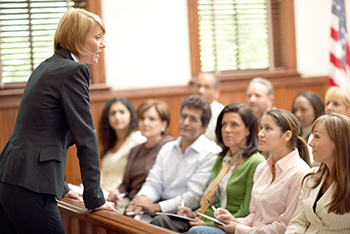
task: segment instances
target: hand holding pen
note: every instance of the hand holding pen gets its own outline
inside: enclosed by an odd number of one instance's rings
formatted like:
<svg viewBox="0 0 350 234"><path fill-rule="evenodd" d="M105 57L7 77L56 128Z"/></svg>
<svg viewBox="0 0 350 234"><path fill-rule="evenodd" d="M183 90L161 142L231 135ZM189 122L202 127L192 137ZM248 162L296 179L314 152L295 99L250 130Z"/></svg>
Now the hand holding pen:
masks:
<svg viewBox="0 0 350 234"><path fill-rule="evenodd" d="M214 213L216 211L216 207L207 199L207 201L212 209L213 209Z"/></svg>
<svg viewBox="0 0 350 234"><path fill-rule="evenodd" d="M184 199L183 198L183 194L181 194L181 206L182 208L185 207ZM182 215L185 215L184 210L182 210Z"/></svg>

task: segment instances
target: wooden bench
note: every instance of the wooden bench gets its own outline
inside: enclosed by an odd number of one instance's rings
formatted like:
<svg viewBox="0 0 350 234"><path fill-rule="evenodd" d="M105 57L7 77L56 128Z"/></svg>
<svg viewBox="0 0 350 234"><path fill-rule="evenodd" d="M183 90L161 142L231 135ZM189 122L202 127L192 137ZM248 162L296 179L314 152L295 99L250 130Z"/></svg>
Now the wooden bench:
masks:
<svg viewBox="0 0 350 234"><path fill-rule="evenodd" d="M175 232L156 226L139 221L129 217L114 213L106 211L97 211L91 212L86 209L83 203L73 200L69 198L64 198L58 202L58 207L61 214L65 232L67 234L121 234L125 233L130 234L134 234L141 233L139 234L151 233L174 234Z"/></svg>

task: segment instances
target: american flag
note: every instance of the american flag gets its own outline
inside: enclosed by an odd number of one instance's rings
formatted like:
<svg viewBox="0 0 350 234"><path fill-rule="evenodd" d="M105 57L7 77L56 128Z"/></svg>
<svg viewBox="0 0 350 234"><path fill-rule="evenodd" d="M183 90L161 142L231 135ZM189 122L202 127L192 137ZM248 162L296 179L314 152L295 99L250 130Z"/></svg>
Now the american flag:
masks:
<svg viewBox="0 0 350 234"><path fill-rule="evenodd" d="M332 85L338 86L345 89L350 91L350 59L349 44L346 26L346 20L345 13L344 0L332 0L331 21L331 27L330 60L330 65L329 84Z"/></svg>

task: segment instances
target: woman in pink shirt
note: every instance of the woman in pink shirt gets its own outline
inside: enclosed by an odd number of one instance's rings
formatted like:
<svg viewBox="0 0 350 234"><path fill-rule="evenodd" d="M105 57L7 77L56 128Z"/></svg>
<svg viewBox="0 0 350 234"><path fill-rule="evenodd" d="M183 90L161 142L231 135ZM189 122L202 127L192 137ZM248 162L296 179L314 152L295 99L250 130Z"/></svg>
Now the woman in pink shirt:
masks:
<svg viewBox="0 0 350 234"><path fill-rule="evenodd" d="M258 135L259 139L259 150L264 151L269 151L271 155L266 162L261 163L257 168L254 177L254 185L252 191L250 206L250 213L247 217L235 219L227 210L218 208L214 214L217 219L227 225L217 225L218 228L212 227L207 227L199 233L233 233L237 234L246 233L253 233L280 234L284 233L289 221L292 217L297 204L300 193L302 180L309 170L309 156L307 146L305 142L299 135L300 130L297 118L288 111L279 109L272 109L263 116L261 123L261 129Z"/></svg>

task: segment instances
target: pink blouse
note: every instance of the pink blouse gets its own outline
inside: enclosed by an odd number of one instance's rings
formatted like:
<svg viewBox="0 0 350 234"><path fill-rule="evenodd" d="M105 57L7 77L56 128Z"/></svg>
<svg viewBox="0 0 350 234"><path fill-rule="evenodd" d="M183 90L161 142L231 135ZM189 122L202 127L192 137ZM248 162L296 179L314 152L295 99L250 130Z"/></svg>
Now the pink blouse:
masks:
<svg viewBox="0 0 350 234"><path fill-rule="evenodd" d="M298 153L298 150L295 150L275 163L271 156L267 161L262 163L258 166L254 175L254 184L251 197L250 206L250 215L244 218L239 218L239 223L236 228L235 234L252 233L280 234L284 233L289 222L293 215L297 204L301 189L301 181L310 169L303 159L301 159ZM275 164L276 173L275 174L275 179L272 183L272 176L271 167Z"/></svg>

